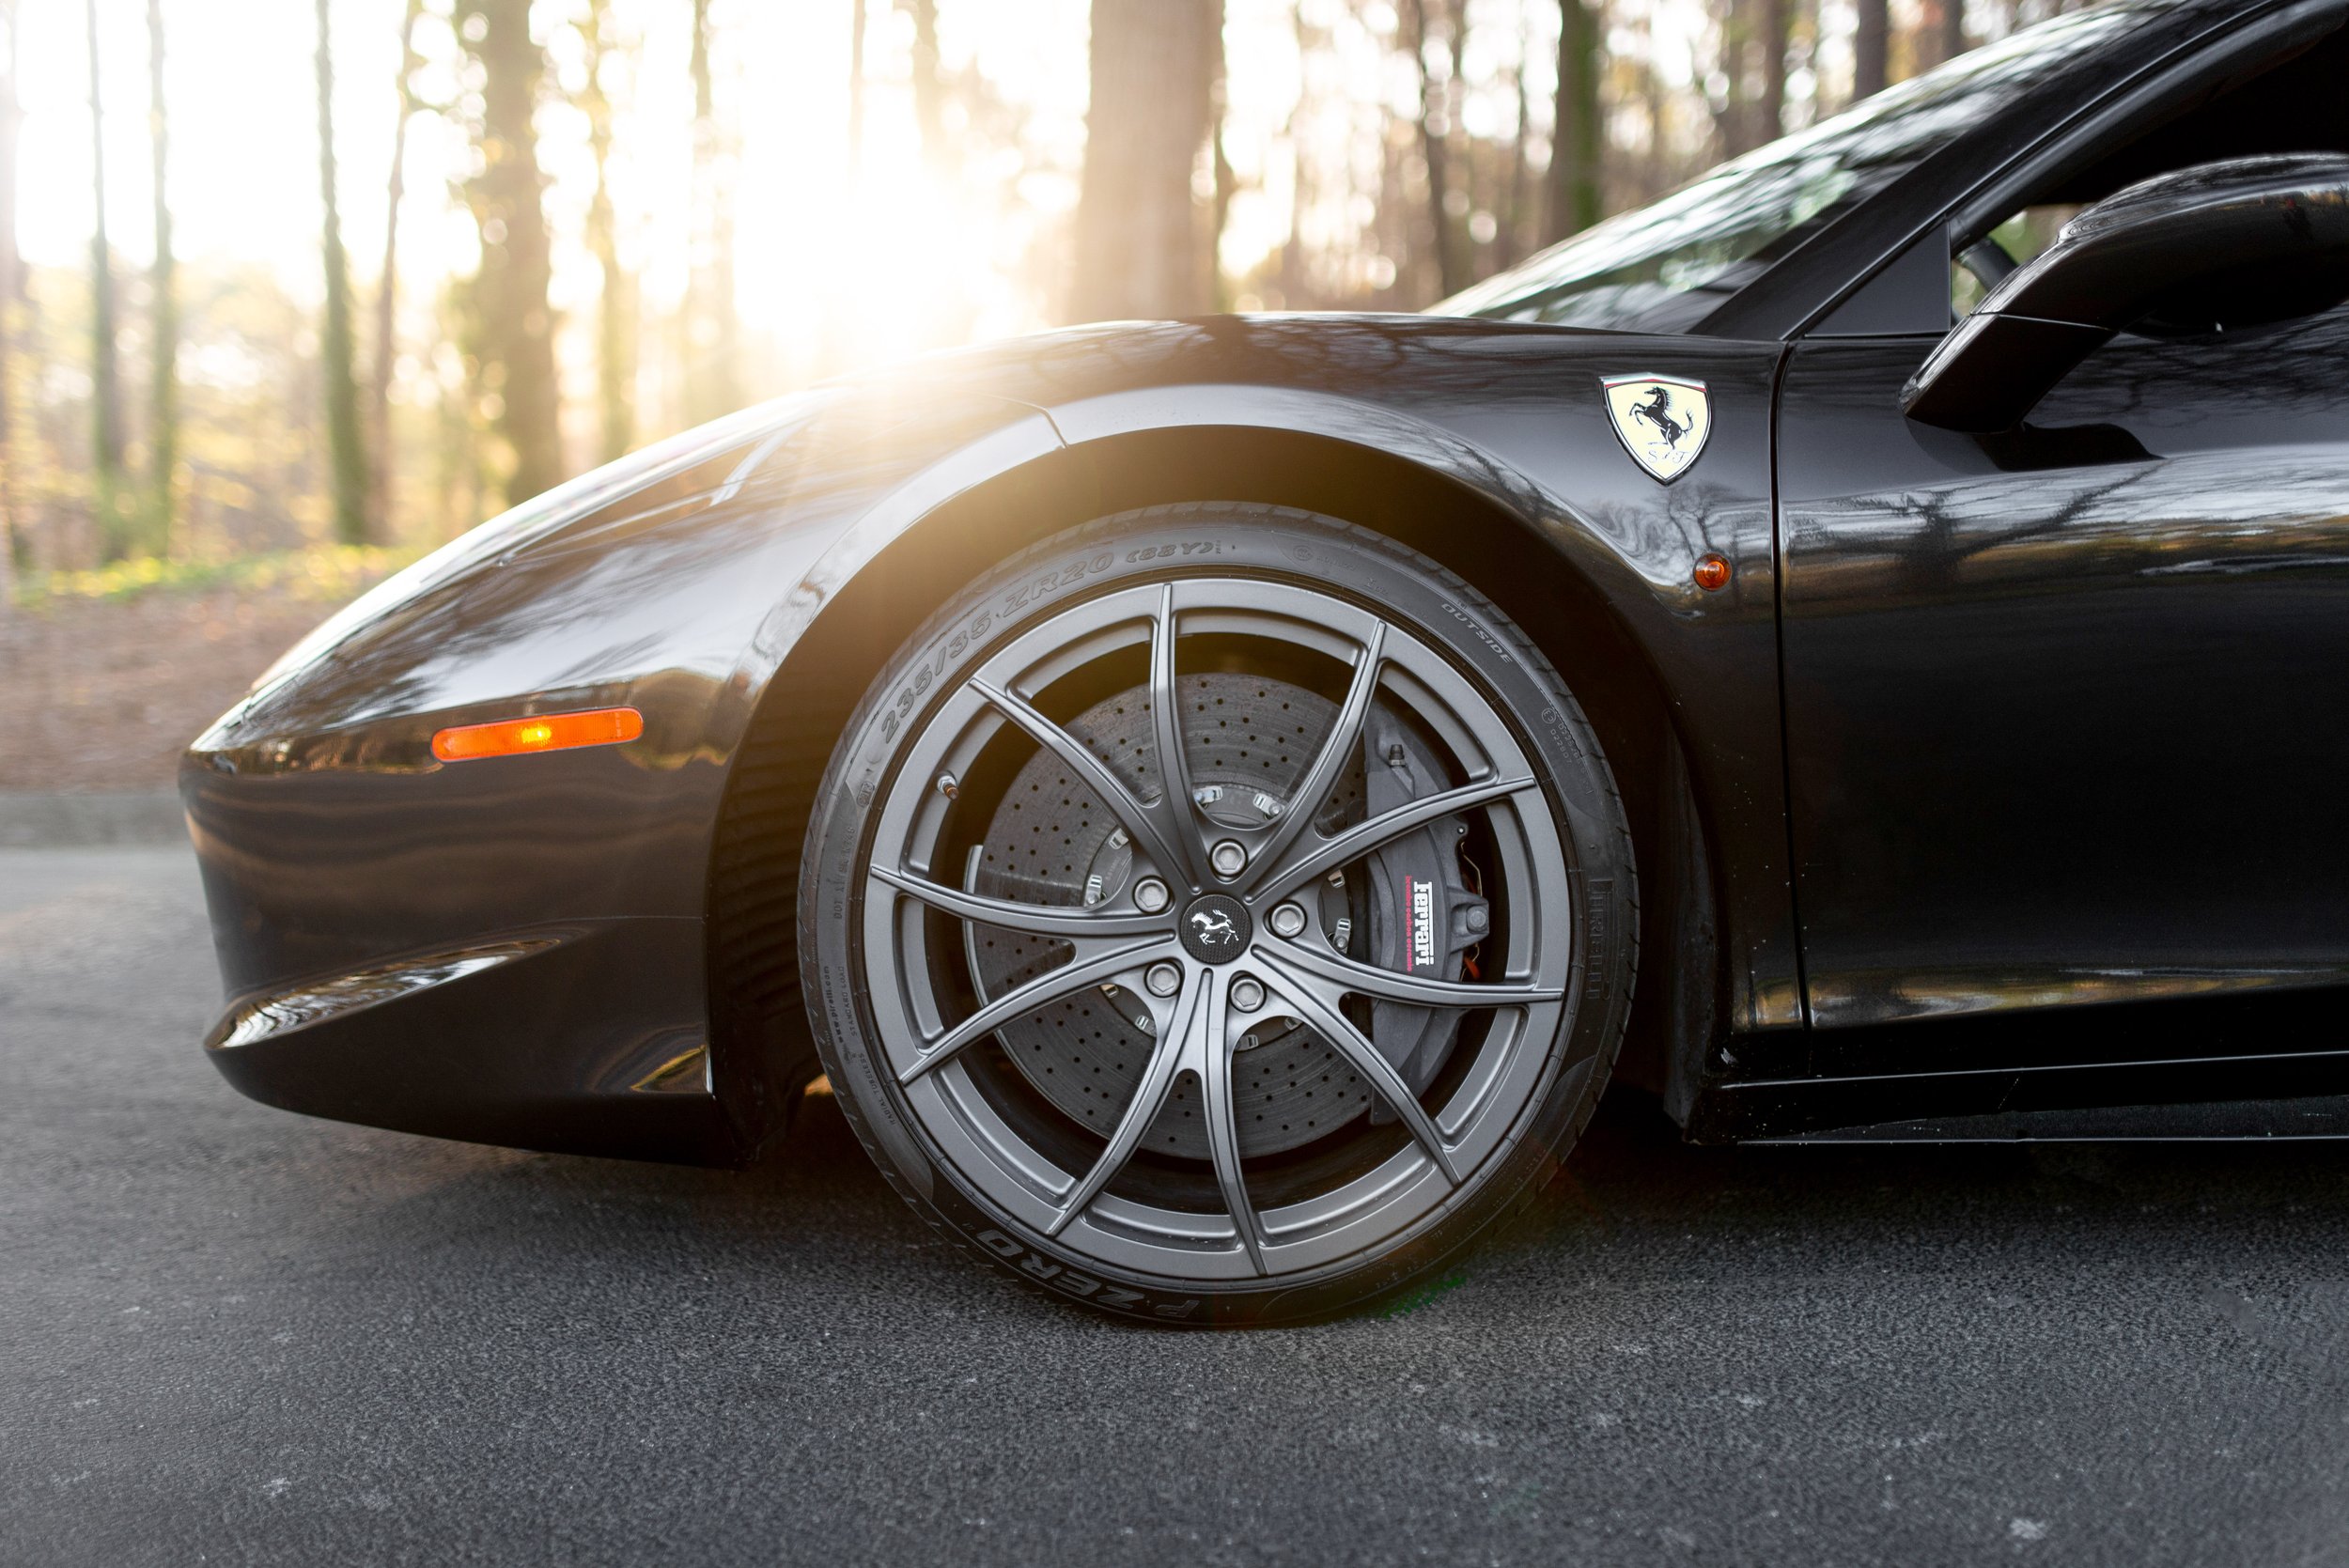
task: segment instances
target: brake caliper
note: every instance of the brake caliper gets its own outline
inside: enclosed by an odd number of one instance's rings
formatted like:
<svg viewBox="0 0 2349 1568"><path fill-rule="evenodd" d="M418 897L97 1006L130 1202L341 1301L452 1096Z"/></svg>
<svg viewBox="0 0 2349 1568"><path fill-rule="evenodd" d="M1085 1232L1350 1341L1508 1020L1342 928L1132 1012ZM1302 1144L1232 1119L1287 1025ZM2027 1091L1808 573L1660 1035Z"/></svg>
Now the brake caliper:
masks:
<svg viewBox="0 0 2349 1568"><path fill-rule="evenodd" d="M1466 885L1462 846L1470 829L1465 817L1453 815L1385 845L1365 859L1365 876L1353 878L1365 929L1355 955L1380 968L1426 979L1458 981L1463 975L1466 953L1486 938L1491 917L1488 901ZM1371 820L1444 789L1433 754L1403 727L1375 709L1365 725L1362 757L1365 815ZM1370 1039L1415 1094L1423 1091L1440 1069L1457 1036L1462 1011L1377 1000L1370 1004ZM1392 1121L1393 1112L1376 1101L1374 1122Z"/></svg>

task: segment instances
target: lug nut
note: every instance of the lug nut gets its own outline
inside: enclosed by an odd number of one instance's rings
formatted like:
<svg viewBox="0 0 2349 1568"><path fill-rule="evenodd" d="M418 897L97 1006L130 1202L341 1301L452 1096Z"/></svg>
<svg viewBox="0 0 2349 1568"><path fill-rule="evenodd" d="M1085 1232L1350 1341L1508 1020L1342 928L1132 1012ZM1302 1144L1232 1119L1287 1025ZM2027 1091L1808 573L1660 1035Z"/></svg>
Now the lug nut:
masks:
<svg viewBox="0 0 2349 1568"><path fill-rule="evenodd" d="M1226 877L1237 876L1247 864L1247 852L1243 846L1234 840L1225 840L1215 845L1210 852L1210 864L1218 875Z"/></svg>
<svg viewBox="0 0 2349 1568"><path fill-rule="evenodd" d="M1134 903L1143 912L1155 914L1166 908L1170 900L1168 888L1163 882L1154 877L1145 877L1136 884L1133 894Z"/></svg>
<svg viewBox="0 0 2349 1568"><path fill-rule="evenodd" d="M1242 977L1233 983L1230 991L1231 1005L1241 1013L1252 1013L1264 1005L1266 994L1263 986L1253 978Z"/></svg>
<svg viewBox="0 0 2349 1568"><path fill-rule="evenodd" d="M1489 919L1486 909L1480 907L1471 907L1465 911L1465 924L1468 930L1472 933L1481 933L1487 929Z"/></svg>
<svg viewBox="0 0 2349 1568"><path fill-rule="evenodd" d="M1181 981L1180 971L1172 962L1162 962L1150 966L1145 974L1145 986L1152 995L1163 998L1172 996L1179 989Z"/></svg>
<svg viewBox="0 0 2349 1568"><path fill-rule="evenodd" d="M1308 915L1301 906L1292 902L1280 905L1273 909L1268 918L1268 924L1276 935L1292 939L1303 933L1308 924Z"/></svg>

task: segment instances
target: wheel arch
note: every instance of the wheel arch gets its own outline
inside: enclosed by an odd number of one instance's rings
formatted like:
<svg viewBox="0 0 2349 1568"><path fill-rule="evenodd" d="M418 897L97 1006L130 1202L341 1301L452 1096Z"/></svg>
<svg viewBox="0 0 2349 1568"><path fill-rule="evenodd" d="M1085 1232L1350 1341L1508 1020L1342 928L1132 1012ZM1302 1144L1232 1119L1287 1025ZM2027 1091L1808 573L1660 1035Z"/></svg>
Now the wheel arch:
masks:
<svg viewBox="0 0 2349 1568"><path fill-rule="evenodd" d="M1017 551L1097 517L1205 501L1289 506L1349 521L1417 550L1477 586L1509 614L1570 680L1617 773L1642 877L1704 901L1702 976L1691 985L1686 962L1646 965L1616 1078L1668 1092L1703 1058L1716 1009L1661 996L1662 981L1709 1001L1719 971L1703 829L1671 719L1672 704L1655 664L1608 597L1638 581L1597 540L1517 475L1460 442L1386 411L1345 403L1358 428L1336 430L1293 422L1166 421L1163 395L1120 394L1052 414L1065 443L1005 467L875 538L853 528L811 578L836 584L760 691L730 775L712 847L708 941L712 1046L722 1058L765 1063L753 1118L769 1131L781 1129L817 1070L794 965L801 849L832 749L864 691L909 635L973 579ZM1642 949L1652 954L1690 953L1688 919L1654 896L1642 901Z"/></svg>

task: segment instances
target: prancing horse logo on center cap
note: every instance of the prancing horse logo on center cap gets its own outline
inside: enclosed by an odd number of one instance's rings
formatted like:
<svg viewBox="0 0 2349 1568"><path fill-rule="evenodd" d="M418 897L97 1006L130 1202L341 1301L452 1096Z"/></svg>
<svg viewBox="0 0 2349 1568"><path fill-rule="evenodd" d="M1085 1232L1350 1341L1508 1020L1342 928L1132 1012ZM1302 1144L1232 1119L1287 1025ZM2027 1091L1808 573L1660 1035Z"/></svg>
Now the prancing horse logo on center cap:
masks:
<svg viewBox="0 0 2349 1568"><path fill-rule="evenodd" d="M1655 478L1668 485L1695 461L1709 438L1709 402L1704 382L1649 376L1603 378L1604 396L1612 425L1630 456Z"/></svg>
<svg viewBox="0 0 2349 1568"><path fill-rule="evenodd" d="M1237 932L1227 914L1219 908L1193 912L1190 918L1199 940L1204 943L1220 946L1237 941Z"/></svg>
<svg viewBox="0 0 2349 1568"><path fill-rule="evenodd" d="M1219 965L1232 961L1246 952L1252 937L1252 923L1245 905L1228 894L1210 893L1197 897L1184 910L1177 930L1181 943L1193 958L1205 964Z"/></svg>

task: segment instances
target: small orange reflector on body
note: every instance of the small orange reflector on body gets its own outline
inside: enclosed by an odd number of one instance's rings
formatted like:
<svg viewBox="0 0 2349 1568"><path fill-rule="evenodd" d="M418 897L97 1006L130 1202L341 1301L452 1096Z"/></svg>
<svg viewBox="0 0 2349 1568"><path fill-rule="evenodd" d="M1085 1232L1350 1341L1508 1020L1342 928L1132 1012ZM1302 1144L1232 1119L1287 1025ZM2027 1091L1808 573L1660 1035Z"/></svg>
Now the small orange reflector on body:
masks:
<svg viewBox="0 0 2349 1568"><path fill-rule="evenodd" d="M626 742L638 738L644 731L643 718L638 709L620 707L549 715L450 728L436 732L431 744L434 755L443 763Z"/></svg>
<svg viewBox="0 0 2349 1568"><path fill-rule="evenodd" d="M1693 568L1692 577L1698 587L1708 592L1718 592L1729 583L1732 574L1731 563L1719 553L1706 553L1699 558Z"/></svg>

